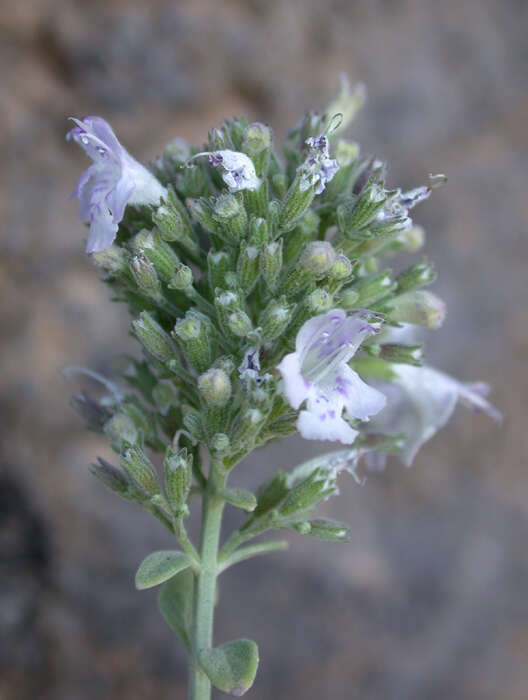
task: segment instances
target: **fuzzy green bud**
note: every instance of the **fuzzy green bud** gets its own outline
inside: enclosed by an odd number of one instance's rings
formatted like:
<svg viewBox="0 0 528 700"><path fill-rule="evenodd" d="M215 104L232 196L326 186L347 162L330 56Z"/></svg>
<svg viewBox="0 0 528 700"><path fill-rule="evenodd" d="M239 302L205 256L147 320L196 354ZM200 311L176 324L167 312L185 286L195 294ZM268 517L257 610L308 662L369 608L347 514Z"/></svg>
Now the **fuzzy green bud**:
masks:
<svg viewBox="0 0 528 700"><path fill-rule="evenodd" d="M320 218L313 210L308 210L304 216L294 229L285 237L284 254L284 264L288 264L297 258L306 243L316 237L320 222Z"/></svg>
<svg viewBox="0 0 528 700"><path fill-rule="evenodd" d="M337 256L335 261L328 273L329 279L333 281L342 281L346 280L352 276L353 266L349 258L343 254Z"/></svg>
<svg viewBox="0 0 528 700"><path fill-rule="evenodd" d="M223 288L226 284L225 274L231 270L231 260L229 255L224 251L209 251L207 256L208 278L210 287L213 292L218 287Z"/></svg>
<svg viewBox="0 0 528 700"><path fill-rule="evenodd" d="M301 255L299 262L301 269L307 273L311 278L319 279L328 273L336 261L336 253L331 243L327 241L313 241L307 244Z"/></svg>
<svg viewBox="0 0 528 700"><path fill-rule="evenodd" d="M140 313L139 318L132 322L133 332L140 341L149 354L158 360L163 363L167 362L174 356L175 352L172 342L169 336L157 322L149 312L144 311Z"/></svg>
<svg viewBox="0 0 528 700"><path fill-rule="evenodd" d="M379 357L384 360L389 362L407 364L418 366L422 366L423 356L423 345L404 345L396 343L387 343L379 346Z"/></svg>
<svg viewBox="0 0 528 700"><path fill-rule="evenodd" d="M226 405L231 395L231 383L227 374L222 369L212 368L199 377L198 382L198 389L206 404L216 407L222 407Z"/></svg>
<svg viewBox="0 0 528 700"><path fill-rule="evenodd" d="M126 272L128 266L127 263L127 259L124 250L116 245L111 245L103 250L92 254L91 257L95 264L106 272L111 275L115 275Z"/></svg>
<svg viewBox="0 0 528 700"><path fill-rule="evenodd" d="M294 228L297 223L307 211L311 204L315 196L315 188L311 185L306 187L302 176L297 174L290 188L287 193L281 209L279 221L279 229L286 232Z"/></svg>
<svg viewBox="0 0 528 700"><path fill-rule="evenodd" d="M163 240L158 232L151 232L146 230L142 230L132 239L131 243L135 252L142 254L148 258L153 265L160 278L164 281L168 282L172 277L177 264L180 262L178 257L168 243Z"/></svg>
<svg viewBox="0 0 528 700"><path fill-rule="evenodd" d="M256 122L248 125L244 131L242 145L244 152L253 158L265 152L269 153L272 143L272 133L270 127L259 122ZM256 164L257 173L261 174L263 170L259 170Z"/></svg>
<svg viewBox="0 0 528 700"><path fill-rule="evenodd" d="M435 329L440 327L445 319L446 311L445 303L437 295L425 290L414 290L390 300L390 311L389 316L393 321L420 325Z"/></svg>
<svg viewBox="0 0 528 700"><path fill-rule="evenodd" d="M251 320L247 313L241 309L235 308L228 312L226 316L226 321L229 329L236 337L247 337L249 333L253 330L253 325Z"/></svg>
<svg viewBox="0 0 528 700"><path fill-rule="evenodd" d="M250 408L239 414L238 419L234 426L231 441L234 449L247 448L253 443L257 435L264 423L267 415L257 408Z"/></svg>
<svg viewBox="0 0 528 700"><path fill-rule="evenodd" d="M240 240L246 236L248 225L248 219L246 211L243 205L242 198L233 194L222 194L216 199L212 215L213 219L220 225L222 230L230 240L235 242Z"/></svg>
<svg viewBox="0 0 528 700"><path fill-rule="evenodd" d="M397 285L396 292L399 294L430 284L435 281L436 277L433 265L425 261L421 261L403 271L396 277L395 281Z"/></svg>
<svg viewBox="0 0 528 700"><path fill-rule="evenodd" d="M125 444L135 444L138 440L139 436L137 428L133 420L126 413L118 412L110 420L105 423L104 430L114 448L119 452Z"/></svg>
<svg viewBox="0 0 528 700"><path fill-rule="evenodd" d="M361 230L365 228L376 216L384 206L387 199L386 191L379 185L375 183L370 183L363 191L360 195L340 204L337 209L337 215L338 227L341 232L351 238L360 238L365 235L370 236L370 232L362 233Z"/></svg>
<svg viewBox="0 0 528 700"><path fill-rule="evenodd" d="M191 438L196 443L201 442L204 438L204 432L201 413L193 409L188 408L183 413L183 423Z"/></svg>
<svg viewBox="0 0 528 700"><path fill-rule="evenodd" d="M303 511L319 502L335 492L335 487L327 482L321 475L319 469L315 469L311 475L293 487L280 507L278 512L282 516L289 516Z"/></svg>
<svg viewBox="0 0 528 700"><path fill-rule="evenodd" d="M134 446L129 446L124 452L121 457L121 466L139 487L145 492L151 496L160 493L157 476L153 466L145 453L140 447Z"/></svg>
<svg viewBox="0 0 528 700"><path fill-rule="evenodd" d="M210 443L210 447L211 451L220 455L227 454L230 448L230 441L228 436L224 433L215 433L212 437Z"/></svg>
<svg viewBox="0 0 528 700"><path fill-rule="evenodd" d="M359 296L355 303L360 306L367 306L383 298L395 290L396 285L392 278L390 271L385 271L377 276L362 278L354 285L353 290L357 292Z"/></svg>
<svg viewBox="0 0 528 700"><path fill-rule="evenodd" d="M253 217L250 222L249 231L249 244L255 246L260 246L263 244L268 242L270 236L269 233L269 226L267 221L265 218L257 217Z"/></svg>
<svg viewBox="0 0 528 700"><path fill-rule="evenodd" d="M174 275L169 284L169 288L185 292L191 290L192 291L194 279L192 270L186 265L181 263L176 266Z"/></svg>
<svg viewBox="0 0 528 700"><path fill-rule="evenodd" d="M240 287L247 296L255 285L259 275L259 248L253 245L249 245L243 240L240 246L240 252L237 263L237 274Z"/></svg>
<svg viewBox="0 0 528 700"><path fill-rule="evenodd" d="M318 518L309 521L310 529L309 534L325 541L342 542L347 542L349 539L349 527L343 523L332 519L322 518Z"/></svg>
<svg viewBox="0 0 528 700"><path fill-rule="evenodd" d="M184 248L192 253L198 252L198 246L194 232L185 207L172 190L169 195L167 204L160 206L157 211L153 216L153 220L157 227L162 238L166 241L179 243Z"/></svg>
<svg viewBox="0 0 528 700"><path fill-rule="evenodd" d="M269 290L274 291L277 285L279 276L282 268L283 250L283 240L281 237L279 240L268 243L263 246L260 252L260 261L261 274Z"/></svg>
<svg viewBox="0 0 528 700"><path fill-rule="evenodd" d="M413 226L397 235L397 240L398 244L404 250L412 253L416 252L422 248L425 242L425 230L420 226Z"/></svg>
<svg viewBox="0 0 528 700"><path fill-rule="evenodd" d="M154 266L150 260L145 255L140 253L129 258L129 268L133 278L140 290L147 295L153 297L159 296L161 288L161 284L158 275Z"/></svg>
<svg viewBox="0 0 528 700"><path fill-rule="evenodd" d="M184 509L190 490L192 478L192 466L193 456L184 448L177 452L168 447L163 464L165 491L170 505L176 513L181 513Z"/></svg>
<svg viewBox="0 0 528 700"><path fill-rule="evenodd" d="M218 233L219 226L213 217L213 208L209 202L205 198L200 198L192 203L192 213L194 217L204 229L206 231L210 233Z"/></svg>
<svg viewBox="0 0 528 700"><path fill-rule="evenodd" d="M290 322L296 305L288 304L285 296L281 296L278 300L272 299L262 313L259 319L259 324L262 330L262 336L265 341L271 341L277 338L283 333Z"/></svg>
<svg viewBox="0 0 528 700"><path fill-rule="evenodd" d="M217 346L216 335L209 318L203 314L195 310L191 309L186 314L184 318L179 320L175 326L172 334L181 348L187 360L199 373L210 367L215 358Z"/></svg>

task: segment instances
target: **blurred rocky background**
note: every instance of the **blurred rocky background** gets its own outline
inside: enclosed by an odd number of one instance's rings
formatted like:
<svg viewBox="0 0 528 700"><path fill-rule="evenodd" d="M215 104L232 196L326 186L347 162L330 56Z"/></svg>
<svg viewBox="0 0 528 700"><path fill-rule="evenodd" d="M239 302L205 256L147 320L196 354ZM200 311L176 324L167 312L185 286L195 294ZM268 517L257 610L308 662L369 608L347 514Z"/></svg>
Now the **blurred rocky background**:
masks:
<svg viewBox="0 0 528 700"><path fill-rule="evenodd" d="M365 150L390 161L391 183L410 187L424 183L429 172L447 172L450 182L415 212L428 233L427 252L437 261L440 275L436 289L447 301L450 314L443 330L432 338L428 357L444 369L466 380L487 379L494 387L493 400L506 416L503 428L460 409L450 426L424 448L410 471L393 464L385 474L371 476L363 488L347 481L328 512L352 523L351 545L334 545L294 536L290 556L276 554L231 570L223 579L216 631L218 641L251 634L260 645L261 669L250 698L321 700L524 700L528 695L528 472L528 375L527 232L528 4L523 0L369 0L163 1L0 0L0 603L0 700L184 699L185 657L157 612L154 593L135 593L132 573L145 554L170 542L156 522L108 493L88 473L87 464L105 450L101 440L85 432L67 402L74 388L65 384L59 368L71 362L110 372L113 355L136 348L128 335L125 309L108 304L108 294L83 252L83 231L68 195L87 162L80 150L64 142L68 115L100 114L112 123L124 144L145 161L160 153L164 143L176 134L201 143L209 126L240 112L273 124L278 138L308 107L322 107L333 94L340 69L368 85L369 101L351 131ZM289 468L323 446L293 441L258 455L238 477L240 485L255 485L273 468Z"/></svg>

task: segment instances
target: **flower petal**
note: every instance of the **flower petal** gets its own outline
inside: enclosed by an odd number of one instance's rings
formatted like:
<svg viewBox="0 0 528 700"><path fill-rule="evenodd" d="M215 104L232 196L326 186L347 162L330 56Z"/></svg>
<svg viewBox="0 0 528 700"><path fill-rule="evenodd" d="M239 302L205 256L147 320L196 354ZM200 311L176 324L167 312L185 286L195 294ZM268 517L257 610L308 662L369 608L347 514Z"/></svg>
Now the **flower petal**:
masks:
<svg viewBox="0 0 528 700"><path fill-rule="evenodd" d="M348 412L352 417L364 420L371 416L380 412L386 404L386 398L382 392L370 386L363 381L356 372L345 364L340 370L336 380L336 386L335 390L340 396Z"/></svg>
<svg viewBox="0 0 528 700"><path fill-rule="evenodd" d="M96 215L92 216L90 231L86 248L86 253L100 252L110 246L114 240L118 229L118 224L114 222L110 211L106 208L99 208Z"/></svg>
<svg viewBox="0 0 528 700"><path fill-rule="evenodd" d="M342 417L330 409L331 410L322 413L310 410L304 410L300 412L297 423L297 427L302 437L306 439L315 440L321 440L338 441L344 444L352 444L358 435L357 431L350 427Z"/></svg>
<svg viewBox="0 0 528 700"><path fill-rule="evenodd" d="M302 376L301 371L301 367L298 353L292 353L285 356L277 368L281 372L283 379L283 388L287 399L291 406L296 410L309 395L311 386Z"/></svg>

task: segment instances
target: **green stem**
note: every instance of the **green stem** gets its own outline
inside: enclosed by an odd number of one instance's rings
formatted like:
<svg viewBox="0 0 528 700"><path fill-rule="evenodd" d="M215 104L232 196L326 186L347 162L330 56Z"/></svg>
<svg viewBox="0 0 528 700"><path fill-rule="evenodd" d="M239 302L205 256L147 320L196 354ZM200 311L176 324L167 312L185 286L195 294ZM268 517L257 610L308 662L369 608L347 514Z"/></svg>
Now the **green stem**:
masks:
<svg viewBox="0 0 528 700"><path fill-rule="evenodd" d="M260 543L240 548L224 559L219 559L219 566L218 573L221 573L234 564L241 562L258 555L279 551L285 551L288 547L288 542L285 540L275 540Z"/></svg>
<svg viewBox="0 0 528 700"><path fill-rule="evenodd" d="M201 650L211 648L213 641L213 622L216 582L218 571L217 560L222 514L225 502L216 495L216 490L225 485L225 477L219 473L218 467L213 461L206 489L203 498L202 525L200 537L200 555L201 561L200 572L195 576L191 659L190 670L189 700L210 700L211 694L211 684L208 678L199 665L199 654Z"/></svg>

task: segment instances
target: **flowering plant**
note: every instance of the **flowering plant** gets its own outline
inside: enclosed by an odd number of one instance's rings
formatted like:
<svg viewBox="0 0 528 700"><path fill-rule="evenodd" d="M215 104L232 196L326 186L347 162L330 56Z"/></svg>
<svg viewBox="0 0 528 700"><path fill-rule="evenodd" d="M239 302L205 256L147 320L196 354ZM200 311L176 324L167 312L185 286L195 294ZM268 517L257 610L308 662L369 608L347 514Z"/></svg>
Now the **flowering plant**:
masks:
<svg viewBox="0 0 528 700"><path fill-rule="evenodd" d="M100 458L92 471L110 490L150 511L176 538L181 549L150 553L135 573L138 590L160 585L160 612L189 652L190 700L210 699L211 687L240 696L253 684L259 659L256 643L244 638L213 646L213 617L217 577L228 567L254 556L287 548L285 540L252 540L270 530L289 530L335 542L347 541L347 525L315 515L316 506L338 492L337 479L342 471L354 473L361 459L368 468L379 468L391 452L409 466L421 445L446 423L459 399L499 419L497 411L485 400L486 385L466 385L422 363L421 347L401 339L412 326L439 328L446 313L441 299L422 288L435 280L432 264L423 259L395 274L381 266L389 257L418 251L424 241L423 230L413 225L409 212L443 177L432 177L430 184L406 192L385 187L385 166L377 159L360 157L358 144L340 137L363 100L363 93L343 81L339 98L322 114L309 113L287 136L282 156L276 152L269 126L233 118L210 132L206 147L198 149L176 138L148 170L123 148L108 123L98 116L76 121L68 136L81 145L93 161L76 186L81 218L90 225L87 249L117 301L127 304L133 319L130 327L143 348L143 360L128 358L119 384L84 368L71 367L67 374L82 372L100 381L104 391L95 399L84 391L72 400L90 428L105 434L120 463L117 467ZM255 493L227 484L236 466L257 448L298 431L304 439L338 442L345 446L274 476ZM222 515L226 503L248 514L242 525L220 544ZM202 502L200 543L194 545L184 525L194 501Z"/></svg>

